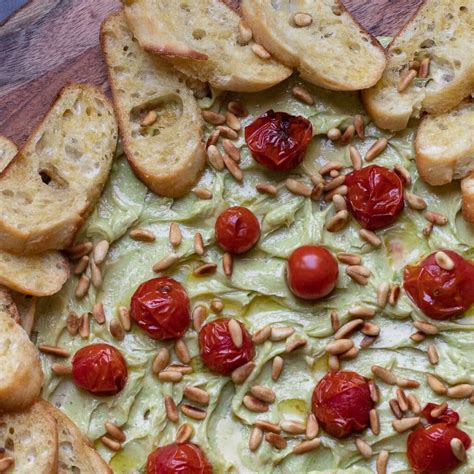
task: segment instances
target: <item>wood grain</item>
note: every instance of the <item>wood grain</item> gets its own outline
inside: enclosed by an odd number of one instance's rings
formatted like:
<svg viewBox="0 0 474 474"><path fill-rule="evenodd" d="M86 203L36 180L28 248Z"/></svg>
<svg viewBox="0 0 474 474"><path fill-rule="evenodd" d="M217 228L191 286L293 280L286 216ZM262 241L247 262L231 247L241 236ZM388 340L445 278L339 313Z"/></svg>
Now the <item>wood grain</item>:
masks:
<svg viewBox="0 0 474 474"><path fill-rule="evenodd" d="M24 142L35 125L42 117L61 88L68 82L86 82L100 86L107 92L105 66L98 43L100 23L112 11L120 8L120 0L33 0L5 21L0 30L0 134L10 138L20 145ZM364 27L375 35L394 35L414 12L422 0L345 0L344 4ZM238 0L224 0L234 7L238 7Z"/></svg>

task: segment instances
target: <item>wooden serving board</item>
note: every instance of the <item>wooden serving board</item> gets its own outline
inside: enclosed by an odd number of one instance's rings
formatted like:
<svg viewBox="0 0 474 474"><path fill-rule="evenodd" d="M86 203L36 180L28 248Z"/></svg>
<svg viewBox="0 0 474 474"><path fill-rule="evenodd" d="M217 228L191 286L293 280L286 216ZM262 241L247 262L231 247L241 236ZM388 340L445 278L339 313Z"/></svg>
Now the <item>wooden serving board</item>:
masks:
<svg viewBox="0 0 474 474"><path fill-rule="evenodd" d="M4 135L22 145L33 128L40 120L61 88L68 82L85 82L101 86L108 92L105 68L99 44L99 30L102 20L111 12L120 8L120 0L31 0L28 4L10 17L0 27L0 135ZM345 5L365 28L375 35L394 35L413 14L423 0L344 0ZM225 0L237 9L239 0Z"/></svg>

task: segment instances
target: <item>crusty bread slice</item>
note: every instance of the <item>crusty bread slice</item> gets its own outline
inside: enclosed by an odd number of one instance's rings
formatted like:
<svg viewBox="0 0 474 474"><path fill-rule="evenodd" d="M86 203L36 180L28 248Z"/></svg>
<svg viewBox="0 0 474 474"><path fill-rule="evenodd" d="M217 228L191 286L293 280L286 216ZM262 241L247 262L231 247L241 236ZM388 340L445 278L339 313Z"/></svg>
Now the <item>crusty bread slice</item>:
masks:
<svg viewBox="0 0 474 474"><path fill-rule="evenodd" d="M462 209L464 218L466 221L474 224L474 173L461 180L461 188L463 201L463 205Z"/></svg>
<svg viewBox="0 0 474 474"><path fill-rule="evenodd" d="M241 0L241 13L252 30L255 39L284 64L298 69L303 79L322 87L334 90L342 91L366 89L374 85L381 78L386 62L385 50L378 41L359 25L339 0L308 0L300 2L301 8L290 0L284 0L276 2L269 0ZM298 14L312 22L306 26L298 26Z"/></svg>
<svg viewBox="0 0 474 474"><path fill-rule="evenodd" d="M92 448L87 440L73 421L66 416L63 412L47 402L42 402L46 410L56 419L58 435L58 474L111 474L112 470L95 449Z"/></svg>
<svg viewBox="0 0 474 474"><path fill-rule="evenodd" d="M163 0L127 0L124 8L129 25L140 44L146 51L166 57L182 72L210 84L219 89L246 92L259 91L270 87L284 80L291 74L291 70L272 59L263 59L255 54L252 49L253 41L243 42L239 30L240 16L219 0L183 0L170 2Z"/></svg>
<svg viewBox="0 0 474 474"><path fill-rule="evenodd" d="M16 154L17 152L17 148L15 144L7 138L3 136L0 136L0 175Z"/></svg>
<svg viewBox="0 0 474 474"><path fill-rule="evenodd" d="M39 397L44 378L38 351L21 326L14 321L18 318L18 313L9 293L5 288L0 287L0 411L8 411L19 410L29 406Z"/></svg>
<svg viewBox="0 0 474 474"><path fill-rule="evenodd" d="M437 115L428 115L423 119L418 128L415 142L416 158L417 167L421 177L431 185L441 185L449 183L454 179L464 178L474 172L474 102L464 102L448 113Z"/></svg>
<svg viewBox="0 0 474 474"><path fill-rule="evenodd" d="M122 143L128 159L137 176L154 192L162 196L175 197L183 195L189 191L200 177L205 165L206 157L202 141L203 123L199 108L191 90L186 85L183 76L164 60L150 55L143 51L133 37L129 30L122 12L116 12L105 20L102 27L101 42L106 58L116 113L118 119ZM156 112L156 120L148 126L141 125L145 115Z"/></svg>
<svg viewBox="0 0 474 474"><path fill-rule="evenodd" d="M57 425L55 418L51 415L43 401L39 401L30 407L18 413L6 413L0 414L0 446L6 448L5 456L13 457L15 462L5 473L12 474L56 474L58 463L58 448Z"/></svg>
<svg viewBox="0 0 474 474"><path fill-rule="evenodd" d="M419 116L422 111L434 114L444 113L453 108L472 92L474 85L474 0L425 0L414 17L394 39L388 49L389 58L387 67L381 79L374 88L364 91L362 95L365 106L377 126L385 129L400 130L405 128L410 118ZM415 60L420 61L426 58L431 58L427 79L415 79L403 92L398 92L399 80L408 73L409 63Z"/></svg>
<svg viewBox="0 0 474 474"><path fill-rule="evenodd" d="M117 139L117 128L112 108L107 98L95 87L84 85L71 85L64 88L46 116L10 165L5 169L0 178L0 248L17 254L33 254L52 249L63 249L71 244L78 229L98 198L109 174Z"/></svg>

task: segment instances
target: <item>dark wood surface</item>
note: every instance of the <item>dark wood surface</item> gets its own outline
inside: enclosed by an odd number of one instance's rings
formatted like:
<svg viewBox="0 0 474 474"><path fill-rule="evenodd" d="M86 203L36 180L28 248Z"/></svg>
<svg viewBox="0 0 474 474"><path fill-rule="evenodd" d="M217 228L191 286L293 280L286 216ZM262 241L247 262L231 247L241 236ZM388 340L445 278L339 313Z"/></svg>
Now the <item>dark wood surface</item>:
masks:
<svg viewBox="0 0 474 474"><path fill-rule="evenodd" d="M5 135L20 145L25 141L34 126L41 118L58 92L66 83L74 81L91 83L108 89L104 63L99 45L99 30L101 21L112 11L120 8L120 0L32 0L9 18L0 26L0 135ZM422 0L345 0L344 3L362 25L375 35L394 35L414 12ZM239 0L225 0L237 7Z"/></svg>

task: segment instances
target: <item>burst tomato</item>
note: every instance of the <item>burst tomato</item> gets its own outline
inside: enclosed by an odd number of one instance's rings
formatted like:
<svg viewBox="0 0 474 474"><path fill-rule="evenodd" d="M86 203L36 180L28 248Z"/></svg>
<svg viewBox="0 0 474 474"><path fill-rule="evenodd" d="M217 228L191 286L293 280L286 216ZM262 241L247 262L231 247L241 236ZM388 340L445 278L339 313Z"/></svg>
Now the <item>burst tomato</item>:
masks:
<svg viewBox="0 0 474 474"><path fill-rule="evenodd" d="M337 438L344 438L354 433L363 431L370 424L369 413L374 405L370 395L368 380L355 372L345 371L326 374L315 387L312 398L312 410L321 426L326 432Z"/></svg>
<svg viewBox="0 0 474 474"><path fill-rule="evenodd" d="M213 371L222 374L228 374L237 368L252 360L255 354L254 346L250 336L243 324L239 322L242 332L242 346L238 347L234 345L229 330L229 319L218 319L203 326L200 331L199 336L200 355L205 365Z"/></svg>
<svg viewBox="0 0 474 474"><path fill-rule="evenodd" d="M454 263L454 267L451 271L440 267L436 261L436 251L417 264L406 266L404 273L404 288L410 298L420 309L425 314L433 319L442 320L463 314L474 302L474 265L453 251L444 250Z"/></svg>
<svg viewBox="0 0 474 474"><path fill-rule="evenodd" d="M303 160L308 146L312 137L312 126L311 122L301 116L294 116L284 112L276 112L269 110L245 128L245 140L255 160L269 169L275 171L286 172L290 171L300 164Z"/></svg>
<svg viewBox="0 0 474 474"><path fill-rule="evenodd" d="M146 281L139 286L131 298L130 316L137 323L139 327L149 334L153 339L160 340L172 339L181 337L188 328L190 319L189 310L189 300L186 292L182 285L173 279L168 277L160 277Z"/></svg>
<svg viewBox="0 0 474 474"><path fill-rule="evenodd" d="M235 206L227 209L220 214L216 220L215 229L216 239L219 246L227 252L234 254L241 254L251 249L257 242L260 236L260 225L258 220L254 214L247 208L239 206Z"/></svg>
<svg viewBox="0 0 474 474"><path fill-rule="evenodd" d="M440 405L433 403L429 403L422 409L422 414L429 424L432 424L442 422L452 425L456 425L459 421L460 418L457 412L453 410L448 407L441 415L434 417L431 415L432 411L440 406Z"/></svg>
<svg viewBox="0 0 474 474"><path fill-rule="evenodd" d="M312 300L323 298L333 291L339 274L338 265L336 260L332 253L325 248L320 246L307 245L300 247L293 251L288 260L287 275L288 286L295 295L303 299Z"/></svg>
<svg viewBox="0 0 474 474"><path fill-rule="evenodd" d="M86 346L77 351L73 358L72 365L72 378L76 385L85 390L95 395L105 396L117 394L123 389L127 381L128 373L126 362L119 350L109 344L101 343Z"/></svg>
<svg viewBox="0 0 474 474"><path fill-rule="evenodd" d="M179 443L175 442L168 445L157 448L148 456L146 468L146 474L172 474L176 473L191 474L212 474L212 467L206 456L199 446L195 444L187 442L183 443Z"/></svg>
<svg viewBox="0 0 474 474"><path fill-rule="evenodd" d="M404 208L404 185L402 179L394 172L386 168L376 165L371 165L352 172L346 176L345 183L348 189L346 200L348 209L357 221L365 228L372 230L376 230L387 226L395 222L398 216Z"/></svg>
<svg viewBox="0 0 474 474"><path fill-rule="evenodd" d="M471 444L471 439L466 433L452 425L445 423L436 423L425 427L421 427L410 433L407 442L407 456L413 470L418 474L446 474L450 472L460 465L461 461L457 459L452 450L450 443L453 438L459 438L467 451Z"/></svg>

